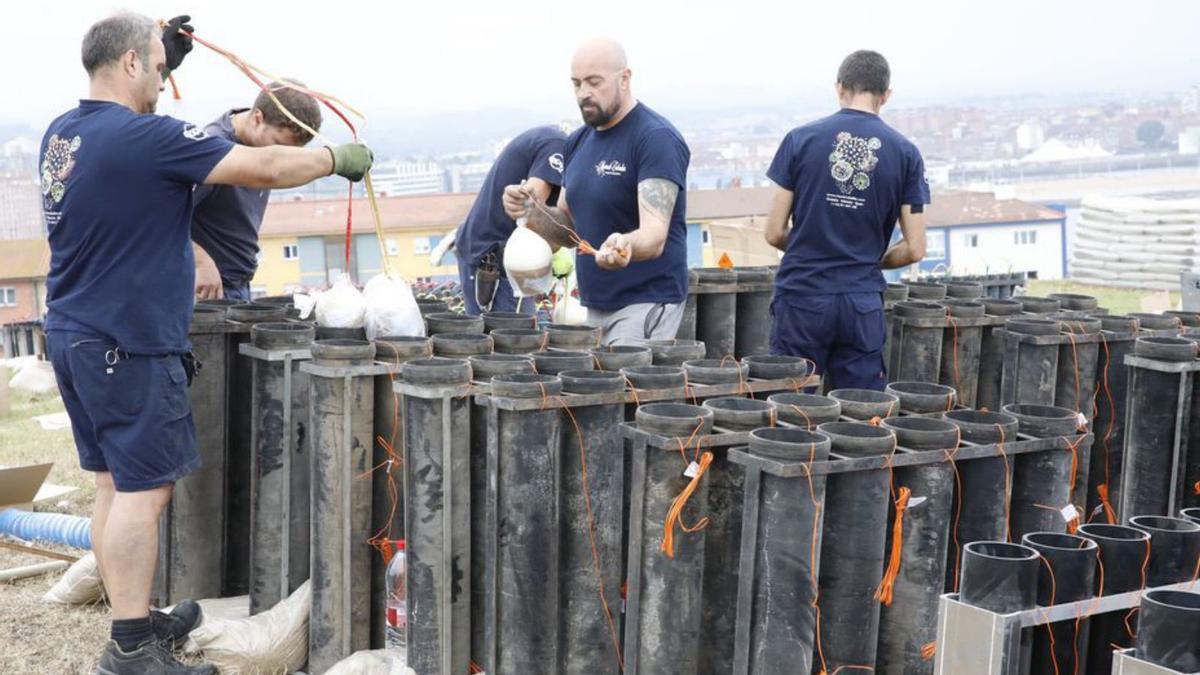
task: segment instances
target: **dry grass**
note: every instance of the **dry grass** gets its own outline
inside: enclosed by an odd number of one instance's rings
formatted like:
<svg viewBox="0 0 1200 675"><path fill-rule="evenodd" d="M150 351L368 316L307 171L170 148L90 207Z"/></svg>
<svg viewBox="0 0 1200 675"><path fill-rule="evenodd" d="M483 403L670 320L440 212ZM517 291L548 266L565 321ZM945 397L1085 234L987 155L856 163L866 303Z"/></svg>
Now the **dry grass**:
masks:
<svg viewBox="0 0 1200 675"><path fill-rule="evenodd" d="M44 603L40 598L59 577L59 572L0 585L0 673L51 675L93 673L100 653L108 637L109 619L106 607L66 607ZM0 466L54 462L49 482L81 488L58 502L38 505L38 510L88 515L95 495L90 474L79 469L73 441L69 430L43 431L31 417L63 410L59 399L37 400L13 392L12 408L7 416L0 417ZM0 569L45 562L41 557L0 549ZM51 547L78 555L80 551L63 547Z"/></svg>
<svg viewBox="0 0 1200 675"><path fill-rule="evenodd" d="M1147 311L1158 312L1162 309L1179 308L1181 293L1127 288L1119 288L1089 285L1067 280L1030 280L1027 287L1028 295L1041 296L1061 292L1089 295L1097 298L1101 307L1109 309L1111 314L1122 314Z"/></svg>

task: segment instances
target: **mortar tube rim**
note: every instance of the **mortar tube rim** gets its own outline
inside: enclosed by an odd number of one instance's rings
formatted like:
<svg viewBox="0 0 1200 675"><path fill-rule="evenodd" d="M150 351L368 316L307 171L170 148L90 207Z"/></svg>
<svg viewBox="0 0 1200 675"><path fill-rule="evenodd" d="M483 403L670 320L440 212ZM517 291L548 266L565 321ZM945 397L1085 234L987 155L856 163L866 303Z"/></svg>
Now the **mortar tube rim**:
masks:
<svg viewBox="0 0 1200 675"><path fill-rule="evenodd" d="M964 556L968 553L984 558L994 560L1007 560L1021 562L1038 559L1042 556L1038 551L1025 545L1016 543L988 540L982 540L967 543L963 545ZM998 551L1005 551L1015 554L1019 553L1023 555L1000 555Z"/></svg>

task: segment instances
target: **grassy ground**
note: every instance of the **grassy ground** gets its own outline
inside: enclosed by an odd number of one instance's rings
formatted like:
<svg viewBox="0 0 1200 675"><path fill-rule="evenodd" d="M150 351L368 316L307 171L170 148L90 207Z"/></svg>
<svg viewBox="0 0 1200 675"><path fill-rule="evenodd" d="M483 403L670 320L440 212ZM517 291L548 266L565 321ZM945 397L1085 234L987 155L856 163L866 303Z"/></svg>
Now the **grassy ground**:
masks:
<svg viewBox="0 0 1200 675"><path fill-rule="evenodd" d="M1158 312L1164 309L1176 309L1180 306L1180 292L1151 291L1136 289L1095 286L1064 280L1055 281L1047 280L1031 280L1027 285L1028 295L1041 296L1062 292L1089 295L1097 298L1100 306L1109 309L1111 314L1124 314L1143 311Z"/></svg>
<svg viewBox="0 0 1200 675"><path fill-rule="evenodd" d="M108 636L108 617L106 607L70 608L44 603L40 598L62 573L54 573L0 585L0 673L93 674L98 656ZM37 509L85 515L90 512L95 490L89 474L79 469L70 430L45 432L32 417L64 410L59 398L36 400L13 392L11 411L0 418L0 466L54 462L48 482L81 488L56 502L39 504ZM0 549L0 569L45 562L46 558ZM80 555L79 550L57 547L61 551Z"/></svg>

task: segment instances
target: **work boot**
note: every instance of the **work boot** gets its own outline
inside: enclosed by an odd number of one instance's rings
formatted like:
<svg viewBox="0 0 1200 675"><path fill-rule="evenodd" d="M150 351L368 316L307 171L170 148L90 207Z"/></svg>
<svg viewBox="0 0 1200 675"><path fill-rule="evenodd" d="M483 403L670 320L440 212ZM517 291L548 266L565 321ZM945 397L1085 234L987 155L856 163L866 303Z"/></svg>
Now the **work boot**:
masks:
<svg viewBox="0 0 1200 675"><path fill-rule="evenodd" d="M150 612L151 626L156 639L175 644L181 644L186 637L199 623L201 616L201 607L194 601L189 599L178 602L169 614L155 609Z"/></svg>
<svg viewBox="0 0 1200 675"><path fill-rule="evenodd" d="M168 648L157 639L151 639L144 642L133 651L123 652L114 640L108 643L98 665L97 675L217 675L217 668L210 664L192 666L186 665L176 660Z"/></svg>

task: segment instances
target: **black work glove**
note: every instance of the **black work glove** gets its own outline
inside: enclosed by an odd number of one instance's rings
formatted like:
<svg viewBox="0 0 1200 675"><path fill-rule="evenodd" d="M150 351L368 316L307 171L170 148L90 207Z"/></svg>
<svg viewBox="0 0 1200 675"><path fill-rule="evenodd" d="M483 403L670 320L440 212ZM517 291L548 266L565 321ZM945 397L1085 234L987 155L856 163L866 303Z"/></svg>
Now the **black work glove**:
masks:
<svg viewBox="0 0 1200 675"><path fill-rule="evenodd" d="M180 66L184 58L193 48L193 40L191 36L180 33L180 28L189 33L195 31L190 22L190 15L180 15L170 20L163 29L163 35L162 39L166 54L166 67L168 71L174 71Z"/></svg>

